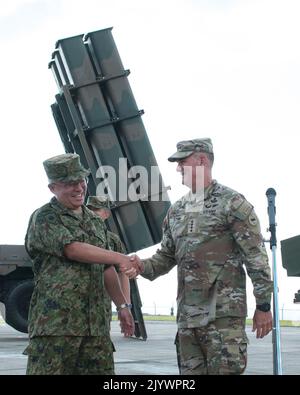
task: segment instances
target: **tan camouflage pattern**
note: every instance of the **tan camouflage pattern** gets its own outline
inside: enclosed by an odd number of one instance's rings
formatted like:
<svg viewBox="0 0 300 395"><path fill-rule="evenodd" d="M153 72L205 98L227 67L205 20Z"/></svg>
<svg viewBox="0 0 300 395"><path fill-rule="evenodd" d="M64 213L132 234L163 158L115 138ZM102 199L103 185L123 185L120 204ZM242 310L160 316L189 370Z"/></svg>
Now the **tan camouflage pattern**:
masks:
<svg viewBox="0 0 300 395"><path fill-rule="evenodd" d="M163 224L163 236L160 249L152 257L143 261L145 269L141 276L152 280L168 272L177 265L178 278L177 313L178 328L194 328L203 327L217 318L228 317L246 317L247 313L246 296L246 279L244 265L252 281L257 304L270 303L272 288L268 259L260 229L259 222L251 204L241 194L214 181L204 192L204 199L201 203L189 193L171 206Z"/></svg>
<svg viewBox="0 0 300 395"><path fill-rule="evenodd" d="M213 146L212 142L210 138L200 138L202 139L197 139L181 141L177 143L177 151L173 155L168 158L168 161L172 162L176 161L181 160L189 156L195 152L203 152L213 154Z"/></svg>
<svg viewBox="0 0 300 395"><path fill-rule="evenodd" d="M86 203L86 206L90 208L94 208L99 209L101 208L108 209L110 210L112 206L112 203L108 197L104 196L89 196Z"/></svg>
<svg viewBox="0 0 300 395"><path fill-rule="evenodd" d="M106 333L106 316L103 302L104 294L103 270L105 265L92 265L66 259L64 255L64 246L75 241L88 243L100 247L106 248L106 234L104 222L88 209L82 206L82 215L76 215L73 211L66 208L54 197L50 202L34 212L30 219L25 241L25 247L32 260L35 286L31 300L29 314L29 334L30 338L37 336L101 336Z"/></svg>
<svg viewBox="0 0 300 395"><path fill-rule="evenodd" d="M80 180L86 178L90 174L90 170L85 169L80 162L80 155L76 154L69 153L55 156L44 161L43 165L47 175L49 182L71 182Z"/></svg>
<svg viewBox="0 0 300 395"><path fill-rule="evenodd" d="M247 364L247 345L248 341L245 329L245 318L222 318L208 324L205 328L201 327L197 328L182 328L178 330L176 339L179 361L179 370L181 375L239 375L244 372Z"/></svg>
<svg viewBox="0 0 300 395"><path fill-rule="evenodd" d="M56 336L45 336L32 338L29 345L23 353L28 356L28 361L26 375L114 375L114 366L113 355L114 347L110 339L107 335L93 337L84 337L68 336L64 337Z"/></svg>

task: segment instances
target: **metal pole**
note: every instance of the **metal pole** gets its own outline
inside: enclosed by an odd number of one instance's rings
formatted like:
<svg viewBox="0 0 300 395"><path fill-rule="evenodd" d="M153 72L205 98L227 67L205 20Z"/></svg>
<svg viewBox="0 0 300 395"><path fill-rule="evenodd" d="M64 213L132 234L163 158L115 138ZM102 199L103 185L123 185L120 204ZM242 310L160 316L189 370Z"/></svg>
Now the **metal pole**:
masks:
<svg viewBox="0 0 300 395"><path fill-rule="evenodd" d="M269 188L266 192L266 194L268 201L269 231L271 232L270 245L272 252L272 263L273 285L273 327L272 331L273 351L273 375L282 375L281 347L280 338L279 308L278 301L278 286L276 264L276 247L277 243L276 238L276 228L275 217L276 211L275 200L276 192L274 188Z"/></svg>

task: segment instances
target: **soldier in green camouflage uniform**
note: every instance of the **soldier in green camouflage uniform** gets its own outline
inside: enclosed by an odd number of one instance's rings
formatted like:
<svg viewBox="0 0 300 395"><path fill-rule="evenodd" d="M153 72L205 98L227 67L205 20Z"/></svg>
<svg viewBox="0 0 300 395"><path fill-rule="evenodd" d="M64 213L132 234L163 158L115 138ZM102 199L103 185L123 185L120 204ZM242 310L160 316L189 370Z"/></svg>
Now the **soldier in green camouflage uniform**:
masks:
<svg viewBox="0 0 300 395"><path fill-rule="evenodd" d="M267 254L265 249L258 219L251 204L239 193L223 185L212 179L211 170L213 162L213 147L210 139L196 139L178 143L176 153L168 159L172 162L178 162L177 171L181 172L183 184L190 188L190 192L171 206L163 224L163 237L160 250L150 258L139 262L143 277L152 280L168 272L176 265L178 274L178 312L177 316L178 330L176 341L178 353L178 366L181 374L240 374L246 369L248 339L245 330L245 320L247 315L246 296L246 279L244 265L253 284L257 307L253 319L253 330L257 330L257 338L263 338L272 328L272 315L270 311L270 303L272 288Z"/></svg>
<svg viewBox="0 0 300 395"><path fill-rule="evenodd" d="M120 268L132 270L129 258L124 255L106 250L107 238L106 231L103 221L83 205L86 192L86 179L90 171L83 168L77 154L64 154L45 160L44 165L49 181L49 188L54 195L50 202L37 210L31 215L24 245L32 259L35 284L29 311L29 344L24 352L28 357L27 374L114 374L113 352L114 348L109 336L104 303L104 281L109 285L110 295L116 305L120 306L126 302L120 288L113 264L119 265ZM134 331L134 322L129 309L120 307L119 318L124 331L131 335Z"/></svg>
<svg viewBox="0 0 300 395"><path fill-rule="evenodd" d="M96 214L104 221L110 217L111 213L112 202L105 196L89 196L87 201L86 206ZM119 252L125 254L126 252L125 247L120 239L118 235L110 231L107 231L107 238L108 248L113 251ZM118 272L118 267L116 267L122 291L126 300L127 305L130 307L130 284L128 276L121 272ZM111 299L105 291L105 307L107 314L107 320L109 324L112 316Z"/></svg>

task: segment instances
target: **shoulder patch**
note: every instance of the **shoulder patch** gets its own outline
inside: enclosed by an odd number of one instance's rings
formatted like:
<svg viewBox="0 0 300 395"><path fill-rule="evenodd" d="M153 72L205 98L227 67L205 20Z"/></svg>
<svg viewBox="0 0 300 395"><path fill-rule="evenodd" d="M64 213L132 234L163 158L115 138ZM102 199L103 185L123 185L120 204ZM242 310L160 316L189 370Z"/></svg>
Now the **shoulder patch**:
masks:
<svg viewBox="0 0 300 395"><path fill-rule="evenodd" d="M252 211L249 217L248 216L248 221L251 226L257 226L258 222L258 220L256 214Z"/></svg>
<svg viewBox="0 0 300 395"><path fill-rule="evenodd" d="M238 196L233 200L232 205L232 215L237 218L241 220L244 220L249 217L253 209L253 207L246 199L241 196Z"/></svg>

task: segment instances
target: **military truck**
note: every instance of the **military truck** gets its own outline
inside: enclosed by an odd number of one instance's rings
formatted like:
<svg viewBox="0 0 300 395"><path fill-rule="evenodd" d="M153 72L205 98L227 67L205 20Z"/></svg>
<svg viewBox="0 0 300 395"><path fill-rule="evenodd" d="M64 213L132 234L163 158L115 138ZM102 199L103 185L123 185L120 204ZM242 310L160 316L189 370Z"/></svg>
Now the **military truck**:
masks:
<svg viewBox="0 0 300 395"><path fill-rule="evenodd" d="M287 270L287 275L293 277L300 277L300 235L299 235L281 241L281 247L282 263L283 267ZM300 303L300 289L295 295L294 299L294 303Z"/></svg>
<svg viewBox="0 0 300 395"><path fill-rule="evenodd" d="M23 245L0 245L0 302L4 304L5 308L2 313L7 324L19 331L27 333L27 324L29 304L33 288L33 274L31 266L31 261Z"/></svg>
<svg viewBox="0 0 300 395"><path fill-rule="evenodd" d="M83 166L91 170L87 186L89 195L106 195L113 201L112 214L108 221L108 229L119 235L125 246L127 253L135 252L159 243L162 235L162 222L170 206L168 193L163 181L141 117L145 112L138 109L128 79L130 72L124 68L112 35L112 27L63 39L57 41L48 66L53 73L58 89L55 101L51 106L52 114L62 142L65 153L79 153ZM32 290L32 273L29 259L23 246L1 246L0 273L0 300L6 307L6 323L23 332L27 331L28 304ZM141 308L141 302L136 281L130 279L133 314L136 324L135 336L147 339Z"/></svg>

